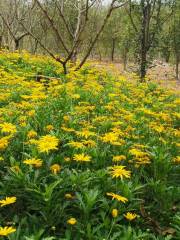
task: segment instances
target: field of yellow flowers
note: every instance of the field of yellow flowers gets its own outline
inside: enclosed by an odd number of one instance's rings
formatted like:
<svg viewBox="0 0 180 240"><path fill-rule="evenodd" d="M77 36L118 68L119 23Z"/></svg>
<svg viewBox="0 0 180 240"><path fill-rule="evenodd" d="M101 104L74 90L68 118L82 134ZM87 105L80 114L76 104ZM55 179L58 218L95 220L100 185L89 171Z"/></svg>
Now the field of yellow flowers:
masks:
<svg viewBox="0 0 180 240"><path fill-rule="evenodd" d="M87 64L82 70L75 71L71 68L65 77L59 64L45 56L32 56L26 53L16 53L0 52L0 238L13 240L143 240L180 239L180 210L178 205L180 193L178 173L180 160L178 153L180 131L178 129L180 115L178 109L180 102L176 94L159 87L153 83L138 84L136 80L130 83L122 76L112 76L104 70L97 69ZM36 77L37 74L50 77L50 79Z"/></svg>

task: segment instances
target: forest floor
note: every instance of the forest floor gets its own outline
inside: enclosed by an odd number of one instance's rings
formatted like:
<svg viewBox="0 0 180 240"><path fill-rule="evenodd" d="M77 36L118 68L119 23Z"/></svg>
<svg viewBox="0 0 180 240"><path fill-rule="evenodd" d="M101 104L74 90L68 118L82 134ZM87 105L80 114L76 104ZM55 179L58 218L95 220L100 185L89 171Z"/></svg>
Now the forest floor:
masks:
<svg viewBox="0 0 180 240"><path fill-rule="evenodd" d="M177 81L175 78L175 71L173 66L167 63L163 63L159 61L155 61L154 66L150 69L148 70L147 77L148 81L152 81L157 83L169 89L175 90L175 91L179 92L180 90L180 81ZM119 62L114 62L102 61L96 62L92 61L92 63L96 65L97 67L104 68L114 74L121 74L127 77L127 79L131 81L134 80L134 76L133 72L135 72L135 67L133 64L129 64L126 71L124 71L123 66L123 64Z"/></svg>

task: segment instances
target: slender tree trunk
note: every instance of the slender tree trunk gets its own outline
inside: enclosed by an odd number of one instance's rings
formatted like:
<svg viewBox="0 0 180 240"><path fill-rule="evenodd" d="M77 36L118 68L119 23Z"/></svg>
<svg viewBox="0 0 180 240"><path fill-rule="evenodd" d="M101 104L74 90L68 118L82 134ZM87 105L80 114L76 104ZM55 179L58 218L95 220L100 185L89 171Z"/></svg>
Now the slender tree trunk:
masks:
<svg viewBox="0 0 180 240"><path fill-rule="evenodd" d="M116 39L114 37L112 40L112 45L111 58L112 63L114 60L115 47Z"/></svg>
<svg viewBox="0 0 180 240"><path fill-rule="evenodd" d="M123 68L125 72L127 69L127 53L125 53L123 57Z"/></svg>
<svg viewBox="0 0 180 240"><path fill-rule="evenodd" d="M38 46L38 42L39 41L35 40L35 45L33 50L33 54L36 54Z"/></svg>
<svg viewBox="0 0 180 240"><path fill-rule="evenodd" d="M140 70L140 74L141 82L144 82L145 80L146 73L147 69L147 53L145 49L142 49L141 54L141 59Z"/></svg>
<svg viewBox="0 0 180 240"><path fill-rule="evenodd" d="M67 74L67 70L66 63L67 62L62 63L64 74Z"/></svg>
<svg viewBox="0 0 180 240"><path fill-rule="evenodd" d="M176 54L176 70L175 68L176 74L176 79L179 80L179 64L180 58L179 54Z"/></svg>
<svg viewBox="0 0 180 240"><path fill-rule="evenodd" d="M19 39L16 39L14 40L15 44L15 50L19 50L19 41L20 43Z"/></svg>
<svg viewBox="0 0 180 240"><path fill-rule="evenodd" d="M0 36L0 50L2 47L2 36Z"/></svg>
<svg viewBox="0 0 180 240"><path fill-rule="evenodd" d="M167 50L165 58L165 62L168 63L169 63L170 53L171 52Z"/></svg>
<svg viewBox="0 0 180 240"><path fill-rule="evenodd" d="M123 68L125 72L127 70L127 66L128 52L128 47L127 45L124 49L123 54Z"/></svg>
<svg viewBox="0 0 180 240"><path fill-rule="evenodd" d="M71 61L74 65L76 63L77 59L77 50L75 50L72 55L71 57Z"/></svg>
<svg viewBox="0 0 180 240"><path fill-rule="evenodd" d="M142 21L141 38L141 44L140 61L140 81L143 82L145 81L145 79L147 68L147 54L148 50L147 48L147 44L148 38L147 40L148 32L147 34L148 28L148 9L143 0L141 2L143 14L142 17Z"/></svg>

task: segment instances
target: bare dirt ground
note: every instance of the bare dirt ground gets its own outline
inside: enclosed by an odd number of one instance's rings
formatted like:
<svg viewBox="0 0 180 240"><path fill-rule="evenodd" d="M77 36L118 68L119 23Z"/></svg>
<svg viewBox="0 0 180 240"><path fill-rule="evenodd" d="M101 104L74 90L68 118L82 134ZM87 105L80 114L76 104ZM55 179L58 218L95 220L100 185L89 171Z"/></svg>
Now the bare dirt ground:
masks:
<svg viewBox="0 0 180 240"><path fill-rule="evenodd" d="M150 68L147 73L147 77L148 81L155 82L169 89L176 90L174 91L180 92L180 79L178 82L175 78L175 72L174 67L169 64L156 61L155 61L153 65L154 66ZM120 74L124 75L127 79L132 81L134 80L134 76L133 71L134 73L135 67L132 65L134 64L129 64L126 71L123 70L123 65L122 63L114 62L105 62L107 61L96 62L92 61L91 63L95 65L97 67L105 69L111 72L111 73L119 75Z"/></svg>

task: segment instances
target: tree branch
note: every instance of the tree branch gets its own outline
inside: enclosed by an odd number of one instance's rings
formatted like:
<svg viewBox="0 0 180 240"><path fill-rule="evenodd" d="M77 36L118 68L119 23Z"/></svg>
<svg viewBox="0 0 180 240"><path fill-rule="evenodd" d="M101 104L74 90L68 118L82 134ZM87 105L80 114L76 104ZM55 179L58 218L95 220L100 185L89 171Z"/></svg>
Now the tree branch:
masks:
<svg viewBox="0 0 180 240"><path fill-rule="evenodd" d="M65 51L69 54L69 51L64 42L60 34L59 33L58 29L56 28L53 20L49 15L47 11L43 8L42 4L37 0L35 0L37 4L41 10L44 14L45 16L48 20L50 24L58 39L61 43Z"/></svg>
<svg viewBox="0 0 180 240"><path fill-rule="evenodd" d="M136 33L137 31L138 33L138 30L135 24L134 20L132 16L132 9L131 0L129 0L129 11L126 7L125 9L130 19L132 25Z"/></svg>
<svg viewBox="0 0 180 240"><path fill-rule="evenodd" d="M94 46L103 30L107 22L110 17L112 12L114 9L114 5L116 1L117 0L112 0L112 1L109 8L107 13L101 26L95 37L86 53L84 57L76 69L77 70L81 68L84 64L89 56L89 55L91 52ZM120 5L122 6L118 6L120 7L124 6L127 2L124 3Z"/></svg>
<svg viewBox="0 0 180 240"><path fill-rule="evenodd" d="M22 25L22 26L32 38L34 38L45 51L55 60L61 63L62 64L65 62L59 58L58 58L44 45L32 32L28 30L22 22L19 23Z"/></svg>
<svg viewBox="0 0 180 240"><path fill-rule="evenodd" d="M73 39L73 35L69 27L64 15L61 8L59 6L57 2L56 1L56 6L63 21L67 31L72 39Z"/></svg>

